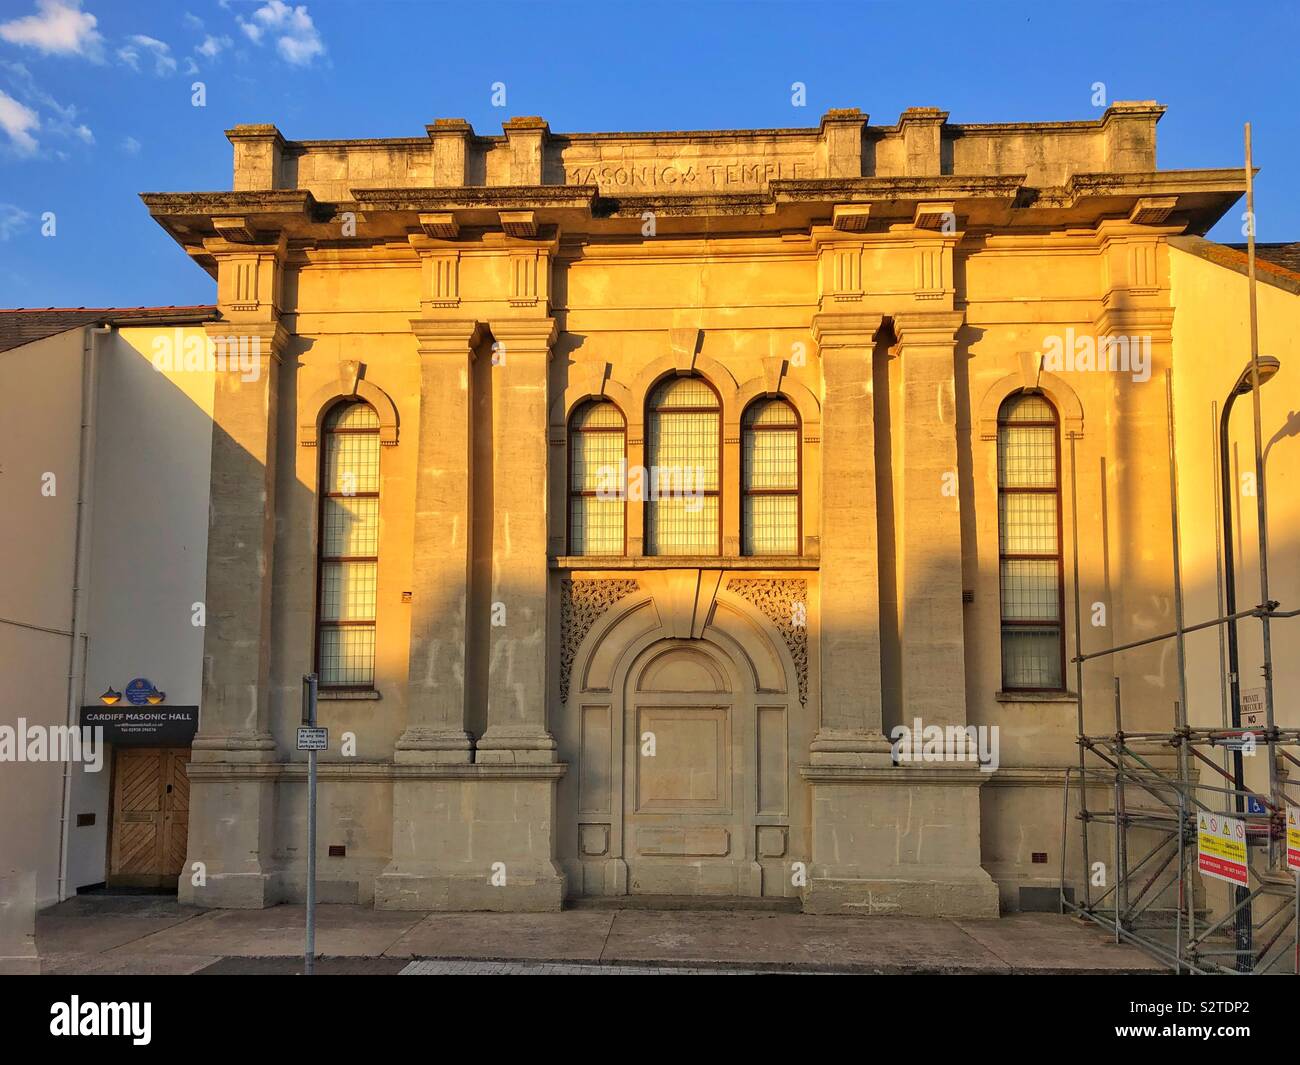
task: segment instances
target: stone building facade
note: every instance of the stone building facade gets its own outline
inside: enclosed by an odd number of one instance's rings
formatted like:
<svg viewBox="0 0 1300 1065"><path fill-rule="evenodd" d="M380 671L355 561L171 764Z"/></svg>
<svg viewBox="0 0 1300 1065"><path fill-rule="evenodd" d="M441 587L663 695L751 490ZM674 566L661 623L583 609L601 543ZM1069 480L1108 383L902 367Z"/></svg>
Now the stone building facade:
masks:
<svg viewBox="0 0 1300 1065"><path fill-rule="evenodd" d="M1061 789L1076 752L1072 539L1078 534L1081 602L1106 604L1108 641L1134 640L1169 627L1169 509L1164 372L1173 361L1168 237L1204 233L1242 193L1239 171L1158 171L1154 135L1162 107L1117 102L1098 121L958 126L925 107L878 126L856 109L829 111L815 128L698 132L558 134L539 118L511 118L497 137L442 118L414 139L288 142L273 125L235 127L233 192L145 194L149 212L218 283L214 343L259 352L264 373L216 375L202 715L192 754L189 850L181 898L208 906L256 907L303 896L306 757L294 751L303 673L318 671L331 748L322 758L321 898L395 908L549 910L576 896L633 894L797 897L808 912L994 915L1062 877ZM958 759L903 760L891 746L898 727L995 729L997 765ZM1136 721L1165 714L1175 683L1157 648L1117 665ZM1102 344L1102 366L1058 357L1081 338Z"/></svg>

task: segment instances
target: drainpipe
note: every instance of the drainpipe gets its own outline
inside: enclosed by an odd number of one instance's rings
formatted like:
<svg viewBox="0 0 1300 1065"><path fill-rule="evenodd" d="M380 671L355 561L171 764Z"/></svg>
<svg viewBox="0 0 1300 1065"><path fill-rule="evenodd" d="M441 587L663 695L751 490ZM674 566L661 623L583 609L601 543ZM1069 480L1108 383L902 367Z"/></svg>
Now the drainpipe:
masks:
<svg viewBox="0 0 1300 1065"><path fill-rule="evenodd" d="M99 338L113 333L111 325L84 328L83 336L78 484L74 548L67 698L67 726L73 729L78 727L80 706L84 699L87 640L85 629L90 560L96 408L98 384L98 356ZM63 765L63 779L59 837L60 860L57 893L59 902L68 897L68 822L71 803L72 762L65 758Z"/></svg>

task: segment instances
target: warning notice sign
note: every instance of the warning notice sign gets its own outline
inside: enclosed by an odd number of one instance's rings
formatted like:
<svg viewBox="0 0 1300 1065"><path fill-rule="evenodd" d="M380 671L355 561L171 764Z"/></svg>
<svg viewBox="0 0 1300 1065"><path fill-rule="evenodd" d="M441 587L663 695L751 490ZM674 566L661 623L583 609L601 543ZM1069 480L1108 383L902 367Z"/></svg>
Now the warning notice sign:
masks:
<svg viewBox="0 0 1300 1065"><path fill-rule="evenodd" d="M1243 821L1201 811L1198 815L1198 867L1201 873L1240 886L1248 886L1247 848L1246 844L1245 825Z"/></svg>
<svg viewBox="0 0 1300 1065"><path fill-rule="evenodd" d="M1300 873L1300 806L1289 806L1286 811L1286 835L1287 867Z"/></svg>

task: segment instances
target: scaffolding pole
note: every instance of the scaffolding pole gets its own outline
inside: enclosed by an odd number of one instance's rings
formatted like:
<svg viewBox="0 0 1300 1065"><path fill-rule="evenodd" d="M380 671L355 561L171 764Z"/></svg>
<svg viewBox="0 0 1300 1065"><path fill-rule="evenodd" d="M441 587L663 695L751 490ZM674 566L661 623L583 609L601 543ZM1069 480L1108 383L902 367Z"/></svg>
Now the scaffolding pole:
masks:
<svg viewBox="0 0 1300 1065"><path fill-rule="evenodd" d="M1241 610L1224 594L1233 560L1229 537L1231 513L1219 509L1227 485L1216 468L1214 484L1218 616L1188 625L1185 616L1173 372L1165 371L1175 629L1088 652L1083 648L1076 437L1069 437L1078 764L1067 769L1062 807L1062 910L1092 921L1113 932L1116 942L1132 942L1180 973L1267 973L1287 958L1280 947L1289 928L1293 934L1292 967L1300 975L1300 879L1285 867L1286 805L1300 805L1300 798L1281 779L1282 762L1300 768L1300 728L1279 728L1275 717L1271 625L1300 615L1270 598L1254 260L1253 175L1249 124L1246 129L1246 171L1249 226L1250 376L1253 406L1260 604ZM1172 730L1127 731L1120 677L1112 673L1113 733L1089 733L1084 664L1171 641L1175 642L1178 697L1172 704ZM1229 911L1198 931L1195 884L1197 814L1241 819L1245 826L1248 885L1232 892ZM1189 720L1186 635L1211 628L1218 629L1221 723L1219 727L1193 726ZM1261 624L1265 723L1263 729L1241 727L1239 677L1224 660L1225 640L1235 661L1238 622L1253 619ZM1078 792L1082 901L1067 894L1067 841L1071 792ZM1246 744L1267 753L1267 796L1247 790L1240 770L1229 771ZM1114 833L1107 849L1114 864L1111 875L1094 884L1091 835L1095 825ZM1169 748L1173 766L1164 768L1149 756L1151 749ZM1277 907L1256 922L1254 905L1269 897ZM1110 809L1090 805L1089 789L1096 795L1110 794ZM1217 435L1226 421L1216 402L1211 413ZM1210 771L1209 782L1194 773L1194 762ZM1222 752L1222 766L1206 752Z"/></svg>

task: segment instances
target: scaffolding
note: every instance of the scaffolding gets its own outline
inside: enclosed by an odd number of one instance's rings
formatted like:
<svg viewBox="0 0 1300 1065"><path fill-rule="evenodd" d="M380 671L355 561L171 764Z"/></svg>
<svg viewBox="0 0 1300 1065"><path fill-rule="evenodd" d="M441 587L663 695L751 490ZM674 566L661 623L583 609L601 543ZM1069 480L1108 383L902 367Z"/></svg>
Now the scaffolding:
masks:
<svg viewBox="0 0 1300 1065"><path fill-rule="evenodd" d="M1271 625L1300 615L1269 597L1267 519L1259 388L1278 363L1258 354L1251 128L1246 125L1246 173L1251 360L1228 401L1248 389L1253 396L1255 473L1261 603L1249 609L1236 610L1229 503L1215 519L1226 518L1219 547L1219 617L1185 625L1172 373L1165 371L1173 562L1174 631L1090 652L1082 650L1077 471L1074 439L1070 441L1073 542L1074 667L1076 684L1078 765L1067 770L1062 812L1061 909L1104 926L1120 942L1134 943L1181 974L1300 972L1300 871L1287 871L1286 806L1300 806L1293 767L1300 768L1300 728L1280 728L1275 721ZM1120 678L1112 677L1110 731L1089 731L1084 678L1084 664L1173 640L1176 646L1179 696L1171 705L1171 731L1126 731ZM1247 884L1233 887L1226 913L1211 921L1197 899L1198 823L1202 817L1244 825ZM1186 635L1210 628L1218 629L1223 719L1221 727L1195 727L1188 722ZM1237 650L1237 623L1255 620L1261 627L1263 693L1262 720L1243 725ZM1072 795L1080 834L1082 899L1076 901L1067 888L1067 839ZM1245 787L1242 755L1264 753L1269 777L1264 788ZM1221 418L1216 404L1212 416L1222 444L1215 485L1226 478L1227 404ZM1104 835L1104 849L1096 849L1097 835Z"/></svg>

